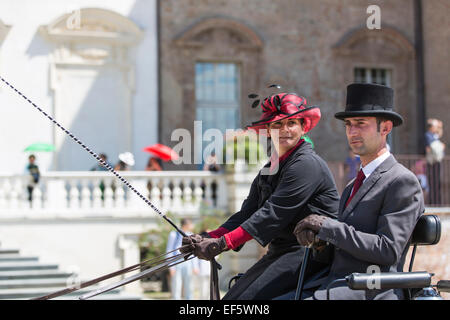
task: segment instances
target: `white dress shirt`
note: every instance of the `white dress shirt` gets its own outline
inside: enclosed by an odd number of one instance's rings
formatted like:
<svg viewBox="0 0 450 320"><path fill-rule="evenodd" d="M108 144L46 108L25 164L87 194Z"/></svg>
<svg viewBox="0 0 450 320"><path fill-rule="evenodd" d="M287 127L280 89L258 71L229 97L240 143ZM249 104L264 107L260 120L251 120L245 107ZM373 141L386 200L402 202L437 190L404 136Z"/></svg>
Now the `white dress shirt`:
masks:
<svg viewBox="0 0 450 320"><path fill-rule="evenodd" d="M387 159L387 158L392 154L388 151L378 157L367 164L366 166L362 167L363 172L366 178L364 179L363 184L367 179L379 165Z"/></svg>
<svg viewBox="0 0 450 320"><path fill-rule="evenodd" d="M363 184L367 179L379 165L387 159L391 154L389 151L387 151L375 159L370 162L364 167L362 167L362 170L365 176L365 179L363 180ZM352 189L350 192L350 195L353 191L353 186Z"/></svg>

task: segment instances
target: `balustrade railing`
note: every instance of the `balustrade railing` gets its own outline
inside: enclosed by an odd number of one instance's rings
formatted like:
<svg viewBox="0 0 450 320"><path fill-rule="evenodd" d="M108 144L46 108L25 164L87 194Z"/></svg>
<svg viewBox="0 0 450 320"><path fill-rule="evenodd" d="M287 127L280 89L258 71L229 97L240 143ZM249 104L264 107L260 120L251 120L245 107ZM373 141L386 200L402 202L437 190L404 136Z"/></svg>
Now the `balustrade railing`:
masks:
<svg viewBox="0 0 450 320"><path fill-rule="evenodd" d="M425 156L421 155L412 155L394 154L397 161L402 164L417 176L423 187L424 198L426 206L431 207L450 207L450 156L446 156L439 164L429 165L426 161ZM328 164L334 176L339 193L341 193L348 182L346 179L344 172L344 162L329 162Z"/></svg>
<svg viewBox="0 0 450 320"><path fill-rule="evenodd" d="M31 180L29 175L22 175L0 174L0 212L27 212L34 211L63 213L67 211L85 213L101 214L106 212L125 215L131 211L142 212L149 212L153 210L133 192L126 187L109 172L49 172L41 175L40 182L31 189L29 185ZM170 212L176 214L196 214L203 207L226 210L227 202L227 195L225 175L202 171L183 171L141 172L137 171L127 172L119 172L130 184L164 213Z"/></svg>
<svg viewBox="0 0 450 320"><path fill-rule="evenodd" d="M406 167L416 174L423 186L424 196L425 202L427 206L446 207L450 206L450 157L448 156L444 157L442 161L431 165L426 162L425 156L421 155L395 155L396 159Z"/></svg>
<svg viewBox="0 0 450 320"><path fill-rule="evenodd" d="M109 172L50 172L42 174L39 183L29 192L30 175L0 174L0 214L16 216L22 214L26 216L38 212L42 214L86 214L129 215L130 211L145 215L146 213L151 214L152 209L133 192L127 188ZM121 171L120 174L144 196L148 198L154 205L164 213L191 215L198 214L204 208L221 210L229 213L238 210L248 191L255 174L238 176L204 171L162 171L158 172L136 171ZM421 179L426 179L424 194L427 206L450 206L450 157L445 157L438 168L428 166L422 155L395 155L396 159L417 175ZM340 193L346 184L342 162L333 162L329 164Z"/></svg>

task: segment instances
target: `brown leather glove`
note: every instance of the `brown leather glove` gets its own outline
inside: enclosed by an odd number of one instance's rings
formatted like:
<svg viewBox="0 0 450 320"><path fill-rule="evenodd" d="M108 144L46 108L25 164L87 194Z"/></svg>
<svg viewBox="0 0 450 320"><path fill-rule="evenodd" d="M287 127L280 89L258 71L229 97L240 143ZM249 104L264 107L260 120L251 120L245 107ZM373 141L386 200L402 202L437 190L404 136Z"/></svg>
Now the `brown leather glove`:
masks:
<svg viewBox="0 0 450 320"><path fill-rule="evenodd" d="M320 215L315 214L311 214L299 222L298 222L294 231L294 233L298 233L305 229L309 229L317 233L319 232L321 228L323 223L327 218L327 217Z"/></svg>
<svg viewBox="0 0 450 320"><path fill-rule="evenodd" d="M299 244L306 247L309 247L313 245L315 239L315 235L316 235L313 231L308 229L304 229L299 233L296 234L294 233L296 237Z"/></svg>
<svg viewBox="0 0 450 320"><path fill-rule="evenodd" d="M200 259L207 260L212 260L216 256L222 252L228 249L225 238L223 236L219 238L203 238L203 240L197 243L194 243L194 255Z"/></svg>
<svg viewBox="0 0 450 320"><path fill-rule="evenodd" d="M195 242L196 243L202 242L203 238L201 235L197 234L192 234L194 235L187 236L182 238L182 247L180 247L179 251L184 254L184 253L188 253L193 251L195 247L194 246Z"/></svg>
<svg viewBox="0 0 450 320"><path fill-rule="evenodd" d="M315 214L311 214L299 222L297 224L293 232L296 237L300 245L306 246L310 246L314 243L315 239L315 235L319 232L321 228L323 223L327 218L323 216Z"/></svg>
<svg viewBox="0 0 450 320"><path fill-rule="evenodd" d="M327 242L322 240L318 238L316 233L309 229L305 229L300 232L300 233L296 235L297 240L300 245L307 247L312 247L317 250L322 251L320 250L324 249L327 244Z"/></svg>

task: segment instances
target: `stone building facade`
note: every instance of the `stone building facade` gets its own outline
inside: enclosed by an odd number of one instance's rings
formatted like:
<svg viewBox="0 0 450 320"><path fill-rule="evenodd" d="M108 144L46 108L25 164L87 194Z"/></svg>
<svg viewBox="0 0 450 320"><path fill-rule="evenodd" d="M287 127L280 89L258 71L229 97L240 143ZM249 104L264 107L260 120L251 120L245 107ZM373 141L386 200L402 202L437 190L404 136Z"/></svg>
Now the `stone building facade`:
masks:
<svg viewBox="0 0 450 320"><path fill-rule="evenodd" d="M369 29L366 22L371 15L367 10L373 1L348 0L344 1L284 0L279 1L259 0L197 0L185 1L167 0L159 2L160 84L160 139L163 143L174 146L178 141L171 141L171 134L175 128L185 128L193 133L193 120L199 120L198 108L201 103L196 95L196 65L204 63L223 63L236 65L239 70L235 84L238 88L239 119L236 126L241 128L260 117L260 108L251 109L251 100L246 95L256 92L264 97L273 92L267 89L267 85L274 83L280 84L287 92L295 92L306 97L309 104L321 106L322 119L310 135L316 146L316 151L328 161L342 161L347 154L344 126L333 115L345 107L346 85L362 78L371 81L380 80L395 89L395 109L405 117L405 124L395 130L390 141L393 151L398 154L416 154L421 152L421 117L418 111L417 68L415 0L375 1L380 10L381 29ZM426 115L441 118L445 123L450 123L450 116L445 110L450 104L450 82L448 78L449 49L449 20L450 6L443 0L422 1L422 17L425 82L425 96ZM445 129L444 141L449 141L448 133Z"/></svg>
<svg viewBox="0 0 450 320"><path fill-rule="evenodd" d="M135 155L135 170L143 170L150 156L141 149L157 142L157 84L157 21L156 0L114 0L106 2L101 0L71 0L14 1L0 1L0 74L9 82L81 140L94 152L107 154L109 162L116 165L119 154L128 151ZM28 154L23 151L27 146L37 142L52 143L55 147L55 152L37 153L37 163L41 171L68 171L89 170L97 162L57 127L36 111L30 105L2 83L0 87L0 105L6 106L0 110L0 135L7 138L0 140L0 146L5 152L0 161L2 172L23 173Z"/></svg>

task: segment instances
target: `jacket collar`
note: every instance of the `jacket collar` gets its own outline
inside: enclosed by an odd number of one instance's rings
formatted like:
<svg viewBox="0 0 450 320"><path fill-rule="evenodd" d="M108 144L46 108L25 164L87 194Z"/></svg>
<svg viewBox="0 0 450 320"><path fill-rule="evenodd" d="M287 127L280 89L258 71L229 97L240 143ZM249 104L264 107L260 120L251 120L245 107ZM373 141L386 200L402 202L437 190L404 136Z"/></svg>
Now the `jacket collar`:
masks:
<svg viewBox="0 0 450 320"><path fill-rule="evenodd" d="M278 155L274 152L270 159L270 171L273 171L276 167L278 164L279 168L277 169L280 169L290 156L294 153L300 149L301 150L305 150L304 145L307 144L304 139L300 139L297 144L280 157L278 159Z"/></svg>

